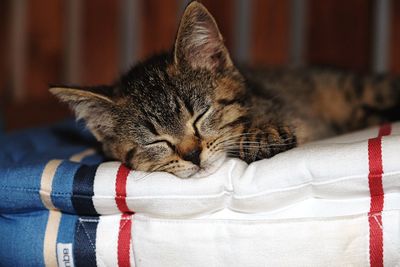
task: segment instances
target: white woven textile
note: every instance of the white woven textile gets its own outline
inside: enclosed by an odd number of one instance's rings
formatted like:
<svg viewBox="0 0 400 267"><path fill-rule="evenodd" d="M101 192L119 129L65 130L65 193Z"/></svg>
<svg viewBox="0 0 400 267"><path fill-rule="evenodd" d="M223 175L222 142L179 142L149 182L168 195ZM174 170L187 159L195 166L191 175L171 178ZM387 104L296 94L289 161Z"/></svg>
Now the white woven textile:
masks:
<svg viewBox="0 0 400 267"><path fill-rule="evenodd" d="M378 128L309 144L278 155L270 159L255 162L249 166L240 160L230 159L215 173L207 178L195 179L180 179L165 173L148 174L132 171L127 175L125 204L136 213L132 216L131 241L132 265L141 266L358 266L378 266L375 261L381 257L384 266L400 266L400 124L393 124L389 135L382 137L380 145L382 169L383 209L377 213L371 211L371 204L381 200L371 196L371 181L372 153L377 153L368 140L378 136ZM119 162L103 163L96 173L93 202L98 213L110 215L101 217L98 228L97 236L114 236L108 231L118 231L120 217L115 199L115 186ZM98 255L107 255L108 246L98 246ZM373 231L381 231L382 243L369 233ZM383 247L383 256L376 256L375 245ZM371 226L377 221L378 227Z"/></svg>

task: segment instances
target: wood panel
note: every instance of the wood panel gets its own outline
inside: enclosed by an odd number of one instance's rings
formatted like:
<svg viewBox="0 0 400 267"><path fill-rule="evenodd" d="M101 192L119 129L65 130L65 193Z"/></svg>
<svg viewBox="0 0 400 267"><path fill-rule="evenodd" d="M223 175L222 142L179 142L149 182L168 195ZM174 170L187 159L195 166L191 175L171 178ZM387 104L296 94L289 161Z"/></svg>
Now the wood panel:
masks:
<svg viewBox="0 0 400 267"><path fill-rule="evenodd" d="M27 19L27 55L25 82L24 83L28 91L27 98L40 99L50 98L48 91L48 84L61 81L63 69L63 18L63 0L41 0L39 1L27 1L28 6Z"/></svg>
<svg viewBox="0 0 400 267"><path fill-rule="evenodd" d="M57 122L65 118L69 115L72 114L65 105L60 105L60 103L54 99L48 100L41 100L29 101L29 100L19 103L8 103L3 106L4 117L5 121L5 130L8 131L40 126Z"/></svg>
<svg viewBox="0 0 400 267"><path fill-rule="evenodd" d="M290 11L289 0L253 0L253 6L252 35L251 46L251 62L256 65L263 65L274 66L287 64L289 59L289 21Z"/></svg>
<svg viewBox="0 0 400 267"><path fill-rule="evenodd" d="M27 16L26 20L27 24L26 53L26 70L24 82L26 93L24 98L18 102L12 101L11 97L6 97L6 101L3 101L2 110L4 114L5 126L6 130L12 130L31 127L46 123L55 122L65 117L68 113L66 107L62 107L48 92L48 84L58 82L62 79L63 57L63 0L41 0L39 1L27 1ZM3 59L7 59L7 55L11 47L5 47L6 55ZM7 70L5 73L6 79L10 79L10 74ZM6 8L6 12L10 13L10 5Z"/></svg>
<svg viewBox="0 0 400 267"><path fill-rule="evenodd" d="M390 56L391 62L390 61L391 71L393 72L400 75L400 1L392 1L392 12L391 16L392 20L391 27L391 52Z"/></svg>
<svg viewBox="0 0 400 267"><path fill-rule="evenodd" d="M82 70L81 79L83 84L89 85L110 83L118 76L118 63L119 19L118 15L119 7L118 5L119 1L99 0L84 0L82 24L83 29L82 34Z"/></svg>
<svg viewBox="0 0 400 267"><path fill-rule="evenodd" d="M306 52L309 63L313 65L328 65L360 71L366 71L370 70L372 42L372 16L373 0L354 0L348 1L326 0L322 1L318 0L309 0L308 38Z"/></svg>
<svg viewBox="0 0 400 267"><path fill-rule="evenodd" d="M8 88L7 84L10 84L9 59L8 55L9 47L9 42L8 42L10 34L9 31L10 26L9 24L10 18L9 14L10 14L10 6L11 0L7 0L3 1L0 1L0 39L4 41L0 41L0 108L4 102L8 100L7 93Z"/></svg>
<svg viewBox="0 0 400 267"><path fill-rule="evenodd" d="M166 0L162 1L156 0L143 0L140 2L141 6L141 47L140 58L143 59L152 55L158 52L169 50L173 47L175 37L178 27L178 20L177 16L178 12L178 0Z"/></svg>

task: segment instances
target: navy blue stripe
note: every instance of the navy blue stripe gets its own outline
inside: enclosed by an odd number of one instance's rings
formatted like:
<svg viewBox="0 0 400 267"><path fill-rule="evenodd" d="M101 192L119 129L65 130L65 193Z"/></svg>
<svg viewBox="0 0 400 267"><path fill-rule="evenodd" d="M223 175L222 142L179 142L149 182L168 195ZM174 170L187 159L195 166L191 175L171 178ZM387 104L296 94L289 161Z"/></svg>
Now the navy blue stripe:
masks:
<svg viewBox="0 0 400 267"><path fill-rule="evenodd" d="M75 232L75 236L73 249L75 266L92 267L96 267L96 244L97 228L99 217L95 216L83 216L78 219L76 225Z"/></svg>
<svg viewBox="0 0 400 267"><path fill-rule="evenodd" d="M94 194L93 187L95 174L97 169L98 165L89 166L84 165L79 168L75 174L74 178L73 189L73 194L71 198L73 206L77 214L82 215L98 215L94 207L92 198Z"/></svg>

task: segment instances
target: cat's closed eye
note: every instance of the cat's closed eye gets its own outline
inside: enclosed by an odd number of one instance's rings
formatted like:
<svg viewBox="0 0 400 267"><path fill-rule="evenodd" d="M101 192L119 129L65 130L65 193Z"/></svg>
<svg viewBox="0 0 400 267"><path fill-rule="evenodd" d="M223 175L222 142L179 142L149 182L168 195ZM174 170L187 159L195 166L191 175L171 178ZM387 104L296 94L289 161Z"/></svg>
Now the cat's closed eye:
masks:
<svg viewBox="0 0 400 267"><path fill-rule="evenodd" d="M208 108L199 114L195 119L192 125L193 128L195 133L196 137L201 138L201 135L199 131L199 125L198 125L200 121L206 114L207 113L210 111L210 107L208 107Z"/></svg>
<svg viewBox="0 0 400 267"><path fill-rule="evenodd" d="M168 146L171 150L175 150L175 145L173 145L170 141L163 139L159 140L156 140L149 143L144 144L144 146L160 145L164 145Z"/></svg>

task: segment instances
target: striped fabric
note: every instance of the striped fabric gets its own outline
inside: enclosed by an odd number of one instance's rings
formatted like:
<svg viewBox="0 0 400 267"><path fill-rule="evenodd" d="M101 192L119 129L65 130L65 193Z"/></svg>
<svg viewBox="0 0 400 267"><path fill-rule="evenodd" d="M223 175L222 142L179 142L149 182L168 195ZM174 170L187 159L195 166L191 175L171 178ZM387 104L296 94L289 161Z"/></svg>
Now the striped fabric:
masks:
<svg viewBox="0 0 400 267"><path fill-rule="evenodd" d="M124 201L126 180L129 170L121 165L119 175L115 175L112 195L115 195L114 205L120 207L123 213L118 221L100 217L93 200L96 173L103 159L93 148L82 146L74 146L77 142L92 144L93 140L87 133L81 132L72 121L55 126L50 129L39 129L26 132L13 134L0 141L4 149L0 155L1 162L0 173L0 208L2 216L0 220L0 236L5 237L22 230L30 232L26 236L18 238L14 244L16 249L3 248L0 257L0 266L133 266L133 256L130 244L131 236L131 216L132 212L127 209ZM76 136L75 140L64 140L63 132ZM108 262L107 256L115 253L115 262ZM15 225L6 223L20 218L22 222ZM15 142L20 143L19 151L15 149ZM28 239L38 240L34 243L23 241ZM26 164L31 165L29 169L25 168ZM15 195L15 199L10 199L11 195ZM98 237L97 232L103 233ZM34 143L39 139L41 143ZM19 213L26 214L22 217ZM22 224L26 221L27 225Z"/></svg>
<svg viewBox="0 0 400 267"><path fill-rule="evenodd" d="M172 175L163 173L144 173L130 170L118 162L103 162L103 158L92 148L83 144L93 144L93 139L73 123L69 122L52 127L11 134L0 140L3 149L0 153L0 237L11 242L0 242L0 266L266 266L320 266L330 262L332 266L394 266L400 262L400 124L387 125L311 144L250 165L238 160L229 160L215 173L204 179L178 179Z"/></svg>
<svg viewBox="0 0 400 267"><path fill-rule="evenodd" d="M383 176L382 153L382 137L390 135L391 131L391 125L384 125L379 130L378 136L376 138L372 138L368 140L369 173L368 178L371 197L369 217L370 237L370 259L371 265L379 267L383 266L383 239L382 216L381 212L383 211L384 203L384 193L382 177Z"/></svg>

